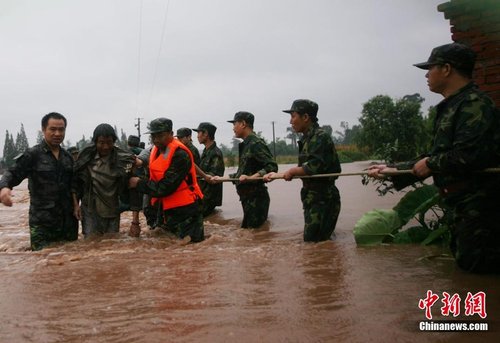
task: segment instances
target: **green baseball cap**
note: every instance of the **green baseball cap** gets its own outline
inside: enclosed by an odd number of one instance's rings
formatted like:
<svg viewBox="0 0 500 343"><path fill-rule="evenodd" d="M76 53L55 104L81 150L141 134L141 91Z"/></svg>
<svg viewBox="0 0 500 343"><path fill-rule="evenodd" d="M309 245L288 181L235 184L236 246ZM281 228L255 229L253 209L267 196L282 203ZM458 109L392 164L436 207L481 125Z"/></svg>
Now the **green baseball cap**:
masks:
<svg viewBox="0 0 500 343"><path fill-rule="evenodd" d="M163 118L157 118L151 121L148 125L148 132L144 132L147 134L151 134L163 132L171 132L172 130L172 122L170 119L161 117Z"/></svg>
<svg viewBox="0 0 500 343"><path fill-rule="evenodd" d="M466 45L458 43L452 43L436 47L432 51L430 56L426 62L414 64L417 68L428 70L431 66L449 63L451 65L456 68L466 70L473 70L475 63L476 55L474 51Z"/></svg>
<svg viewBox="0 0 500 343"><path fill-rule="evenodd" d="M217 127L211 123L209 122L203 122L199 124L197 129L192 129L193 131L198 132L203 131L207 132L210 136L214 136L217 129Z"/></svg>
<svg viewBox="0 0 500 343"><path fill-rule="evenodd" d="M188 128L184 127L183 128L179 128L176 133L176 137L181 138L185 137L193 135L192 134L192 130Z"/></svg>
<svg viewBox="0 0 500 343"><path fill-rule="evenodd" d="M240 112L235 113L234 118L233 120L230 120L227 122L232 123L240 121L244 121L248 124L252 126L253 126L254 122L254 116L252 113L244 111L240 111Z"/></svg>
<svg viewBox="0 0 500 343"><path fill-rule="evenodd" d="M298 112L299 113L304 114L306 113L311 116L317 116L318 109L319 107L317 103L313 101L306 99L298 99L294 101L293 102L291 108L288 110L283 110L283 112L288 113Z"/></svg>

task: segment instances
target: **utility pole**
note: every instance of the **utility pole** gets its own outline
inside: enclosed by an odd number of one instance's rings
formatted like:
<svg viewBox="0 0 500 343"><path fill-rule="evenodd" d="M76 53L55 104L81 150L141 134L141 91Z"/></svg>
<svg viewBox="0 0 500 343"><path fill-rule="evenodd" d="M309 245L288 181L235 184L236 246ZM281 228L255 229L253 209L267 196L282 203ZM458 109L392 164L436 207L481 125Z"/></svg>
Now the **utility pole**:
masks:
<svg viewBox="0 0 500 343"><path fill-rule="evenodd" d="M275 122L274 121L270 122L272 123L273 141L273 151L274 159L276 162L276 151L275 134L275 124L274 126Z"/></svg>
<svg viewBox="0 0 500 343"><path fill-rule="evenodd" d="M140 132L141 124L141 119L145 119L143 118L137 117L139 118L135 118L137 121L137 123L133 125L136 127L137 127L138 134L139 140L140 142L141 136L141 130Z"/></svg>

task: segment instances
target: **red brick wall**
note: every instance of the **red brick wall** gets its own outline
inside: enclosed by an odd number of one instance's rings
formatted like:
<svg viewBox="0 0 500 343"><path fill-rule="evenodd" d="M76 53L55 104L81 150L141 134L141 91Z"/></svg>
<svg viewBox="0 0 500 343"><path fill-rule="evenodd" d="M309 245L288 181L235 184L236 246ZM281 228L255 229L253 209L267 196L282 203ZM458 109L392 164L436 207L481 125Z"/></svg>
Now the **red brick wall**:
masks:
<svg viewBox="0 0 500 343"><path fill-rule="evenodd" d="M438 6L438 11L444 13L444 17L450 20L452 40L456 42L466 44L471 47L477 54L476 66L474 72L474 80L483 91L487 92L496 103L497 107L500 107L500 0L451 0Z"/></svg>

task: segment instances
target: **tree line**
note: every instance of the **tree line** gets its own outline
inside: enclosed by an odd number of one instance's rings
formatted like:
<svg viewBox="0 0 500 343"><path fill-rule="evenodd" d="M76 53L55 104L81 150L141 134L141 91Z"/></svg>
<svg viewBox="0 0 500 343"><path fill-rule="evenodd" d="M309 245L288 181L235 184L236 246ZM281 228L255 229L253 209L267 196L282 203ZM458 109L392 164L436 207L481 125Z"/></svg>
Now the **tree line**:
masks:
<svg viewBox="0 0 500 343"><path fill-rule="evenodd" d="M323 125L322 129L329 133L336 145L352 146L365 152L366 156L392 162L408 160L428 150L431 139L433 122L435 115L435 110L432 106L425 117L420 107L425 99L417 93L412 95L406 95L401 98L392 98L386 95L377 95L364 103L358 125L350 126L348 122L342 121L339 130L334 131L330 125ZM12 166L15 157L29 147L28 140L22 123L15 140L12 134L6 129L3 157L0 161L0 169ZM302 137L289 126L286 130L286 136L276 138L274 142L264 138L261 132L255 133L264 139L275 156L297 156L298 147L297 142ZM230 165L234 165L237 159L239 139L233 138L229 145L221 144L220 148ZM91 138L87 138L83 134L81 139L74 144L69 141L63 142L63 147L75 146L81 150L91 142ZM127 136L123 129L118 137L117 144L125 148L127 144ZM43 141L43 134L39 130L37 138L37 144ZM118 131L115 125L115 133Z"/></svg>

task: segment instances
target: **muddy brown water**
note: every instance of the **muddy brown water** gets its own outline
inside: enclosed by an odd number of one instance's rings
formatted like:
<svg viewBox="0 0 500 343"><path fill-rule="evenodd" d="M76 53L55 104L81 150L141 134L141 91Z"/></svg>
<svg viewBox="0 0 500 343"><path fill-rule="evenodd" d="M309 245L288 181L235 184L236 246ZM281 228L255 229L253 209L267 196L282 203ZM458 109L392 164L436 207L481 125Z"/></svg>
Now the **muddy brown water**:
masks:
<svg viewBox="0 0 500 343"><path fill-rule="evenodd" d="M373 186L362 186L360 176L347 176L336 181L342 196L342 208L334 240L316 244L302 242L303 220L299 195L300 181L275 181L269 185L271 204L269 222L260 230L244 230L239 228L242 212L232 184L224 184L224 202L220 211L205 220L205 231L211 236L203 243L179 246L169 237L146 232L144 219L141 214L143 233L138 240L125 235L132 217L128 214L122 215L121 234L94 240L82 240L36 252L28 251L29 239L27 226L29 199L25 182L14 190L15 204L11 209L0 204L0 342L369 342L466 342L471 341L498 342L500 337L500 277L469 275L457 269L445 248L414 245L387 245L372 247L357 247L352 233L353 226L363 213L374 208L391 208L401 195L377 196ZM426 296L427 290L459 294L462 299L460 319L488 322L489 332L418 332L418 322L425 320L424 311L418 308L418 301ZM480 291L486 292L487 319L482 320L477 315L464 317L464 301L468 292L474 294ZM345 172L361 171L368 163L362 162L342 165ZM458 319L440 315L442 303L438 302L431 308L435 320ZM281 172L288 166L280 166Z"/></svg>

